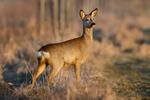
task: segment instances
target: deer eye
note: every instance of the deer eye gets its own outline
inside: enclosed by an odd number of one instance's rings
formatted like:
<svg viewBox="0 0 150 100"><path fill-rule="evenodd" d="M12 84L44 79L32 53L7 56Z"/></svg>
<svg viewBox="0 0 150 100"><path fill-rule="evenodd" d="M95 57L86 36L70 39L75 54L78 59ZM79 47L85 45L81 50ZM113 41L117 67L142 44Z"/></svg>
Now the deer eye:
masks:
<svg viewBox="0 0 150 100"><path fill-rule="evenodd" d="M88 19L85 20L88 21Z"/></svg>

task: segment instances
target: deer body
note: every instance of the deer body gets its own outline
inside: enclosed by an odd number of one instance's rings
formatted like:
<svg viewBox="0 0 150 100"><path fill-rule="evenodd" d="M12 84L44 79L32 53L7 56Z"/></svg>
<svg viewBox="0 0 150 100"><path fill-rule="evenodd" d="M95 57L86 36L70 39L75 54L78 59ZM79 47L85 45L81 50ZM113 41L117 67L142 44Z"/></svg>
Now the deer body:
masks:
<svg viewBox="0 0 150 100"><path fill-rule="evenodd" d="M67 66L71 65L76 64L77 61L81 63L84 62L89 54L90 45L91 45L93 40L92 39L92 35L91 35L88 37L87 38L85 34L88 34L90 33L86 33L80 37L78 38L76 38L72 40L70 40L63 42L55 44L49 44L39 49L39 51L41 51L46 52L50 54L50 57L46 58L45 59L45 60L48 64L53 65L59 62L62 63L64 64L62 65L67 65ZM93 34L92 33L92 29L91 28L91 33L89 34ZM66 67L64 66L63 66L61 67Z"/></svg>
<svg viewBox="0 0 150 100"><path fill-rule="evenodd" d="M44 46L39 49L37 53L38 63L38 68L36 73L34 74L31 86L32 89L34 85L34 83L38 77L44 70L46 67L46 65L51 65L52 69L52 70L49 77L49 82L52 82L52 80L57 73L59 72L62 67L66 67L71 65L75 65L76 70L76 74L77 80L80 80L80 65L84 62L85 62L88 57L89 53L89 50L91 46L93 39L93 25L95 25L95 24L92 20L92 18L96 15L97 11L97 9L94 9L89 15L85 15L85 14L81 9L80 14L82 21L83 19L83 24L85 20L86 22L88 17L89 18L90 18L88 25L86 23L84 24L83 25L83 32L82 36L79 37L74 39L59 43L49 44ZM87 26L89 25L90 27ZM93 17L92 15L93 13Z"/></svg>

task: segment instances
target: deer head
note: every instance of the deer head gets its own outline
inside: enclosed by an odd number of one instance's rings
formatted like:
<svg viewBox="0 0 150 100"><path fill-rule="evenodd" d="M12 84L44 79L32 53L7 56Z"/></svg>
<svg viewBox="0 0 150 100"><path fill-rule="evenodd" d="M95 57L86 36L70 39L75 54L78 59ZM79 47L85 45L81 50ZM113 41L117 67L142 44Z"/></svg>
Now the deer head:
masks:
<svg viewBox="0 0 150 100"><path fill-rule="evenodd" d="M92 28L95 24L94 20L93 20L97 13L98 9L97 8L95 9L91 12L88 14L84 14L86 13L82 10L80 10L80 16L83 22L83 26L87 28Z"/></svg>

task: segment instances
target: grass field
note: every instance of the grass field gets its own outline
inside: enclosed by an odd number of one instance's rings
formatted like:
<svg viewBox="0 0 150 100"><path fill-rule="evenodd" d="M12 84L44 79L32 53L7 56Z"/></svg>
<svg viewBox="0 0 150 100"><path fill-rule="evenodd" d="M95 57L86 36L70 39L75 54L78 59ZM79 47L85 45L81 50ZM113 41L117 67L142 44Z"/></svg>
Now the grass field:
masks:
<svg viewBox="0 0 150 100"><path fill-rule="evenodd" d="M41 34L39 32L38 16L37 3L31 2L30 1L13 3L8 0L8 2L0 1L0 70L0 100L150 100L150 22L150 0L144 0L143 1L137 0L128 1L120 0L113 0L113 2L107 0L103 6L99 7L99 12L96 18L96 26L94 30L93 38L94 38L93 46L91 50L92 54L89 58L81 67L81 81L77 83L73 65L69 67L62 69L54 79L54 84L48 84L47 78L51 69L49 65L41 76L37 80L34 89L29 91L28 86L31 82L32 76L35 72L37 67L37 60L35 54L38 49L43 45L49 43L57 42L66 40L71 39L78 36L82 33L82 27L81 20L79 20L79 15L76 15L78 17L73 17L73 24L69 26L64 30L65 34L58 36L62 39L56 40L52 31L51 23L46 18L44 23L45 27L44 26L45 33ZM79 11L74 11L78 14Z"/></svg>

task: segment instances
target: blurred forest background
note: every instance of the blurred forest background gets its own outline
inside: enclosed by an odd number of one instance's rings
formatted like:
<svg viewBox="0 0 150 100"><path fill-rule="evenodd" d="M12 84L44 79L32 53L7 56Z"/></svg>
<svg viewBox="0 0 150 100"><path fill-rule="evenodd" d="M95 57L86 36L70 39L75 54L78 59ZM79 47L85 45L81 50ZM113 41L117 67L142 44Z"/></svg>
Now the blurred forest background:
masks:
<svg viewBox="0 0 150 100"><path fill-rule="evenodd" d="M47 100L51 99L64 100L85 100L136 100L150 100L150 0L0 0L0 100ZM31 78L37 67L37 62L35 54L38 49L45 44L59 42L71 39L80 36L82 33L82 22L79 16L80 9L83 9L87 13L96 8L100 10L95 18L96 26L94 30L94 43L91 56L86 63L81 66L81 82L77 83L73 67L64 68L55 78L54 86L47 83L47 77L50 71L50 67L48 67L38 79L34 89L30 91L27 87L31 82Z"/></svg>

